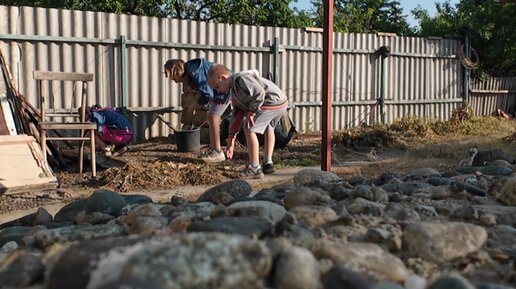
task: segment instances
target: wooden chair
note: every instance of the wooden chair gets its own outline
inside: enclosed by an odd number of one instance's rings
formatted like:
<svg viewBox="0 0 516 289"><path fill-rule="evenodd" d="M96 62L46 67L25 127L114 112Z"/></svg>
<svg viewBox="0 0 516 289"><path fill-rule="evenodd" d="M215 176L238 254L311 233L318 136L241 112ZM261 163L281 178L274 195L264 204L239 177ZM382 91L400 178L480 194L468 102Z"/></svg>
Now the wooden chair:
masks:
<svg viewBox="0 0 516 289"><path fill-rule="evenodd" d="M95 134L97 127L95 123L89 122L86 118L86 102L87 96L86 94L88 82L93 81L93 74L87 73L70 73L62 72L34 71L33 76L38 84L38 96L40 100L40 111L41 119L39 123L40 141L45 163L47 160L47 146L46 141L58 140L67 141L81 141L79 149L79 171L82 175L83 169L84 147L86 141L90 141L91 149L90 147L92 176L96 176ZM59 111L51 113L47 113L48 99L45 95L44 84L48 82L51 93L53 88L53 81L57 81L61 83L69 82L73 82L73 92L71 96L75 102L77 99L77 84L82 84L82 91L80 97L80 103L79 120L72 122L64 121L64 118L77 117L77 114L65 113ZM80 130L79 136L67 136L57 133L56 136L51 136L46 133L51 130L57 132L60 130L75 131ZM84 135L89 130L89 136ZM51 106L54 107L52 96L52 102ZM60 86L64 89L64 84ZM61 93L65 93L63 89Z"/></svg>

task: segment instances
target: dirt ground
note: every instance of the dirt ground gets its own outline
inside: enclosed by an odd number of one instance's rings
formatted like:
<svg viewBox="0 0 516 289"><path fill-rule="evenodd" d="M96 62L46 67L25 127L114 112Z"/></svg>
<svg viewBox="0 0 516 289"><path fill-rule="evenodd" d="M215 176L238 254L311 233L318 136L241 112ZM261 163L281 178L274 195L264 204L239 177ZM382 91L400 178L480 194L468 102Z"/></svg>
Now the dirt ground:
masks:
<svg viewBox="0 0 516 289"><path fill-rule="evenodd" d="M188 185L214 185L237 177L238 173L245 165L247 157L245 147L238 145L234 159L216 164L206 164L197 158L198 153L190 153L178 152L175 145L167 138L156 138L140 143L132 144L129 151L117 159L123 165L107 169L98 166L98 175L96 179L91 179L88 166L84 175L77 174L76 161L68 168L54 168L60 185L57 190L43 191L21 194L0 196L0 214L16 210L28 209L51 203L71 201L100 188L105 188L120 192L151 191L167 190ZM344 142L341 131L333 134L332 147L332 171L343 177L358 175L374 177L390 171L402 174L414 168L430 167L443 171L454 169L458 162L467 156L469 148L476 147L482 150L500 149L513 158L516 158L516 122L512 121L506 134L502 135L496 132L491 135L449 135L443 136L427 135L417 138L413 136L403 137L402 141L403 145L390 145L394 138L386 136L384 132L371 131L354 138L347 135ZM321 135L297 133L286 148L275 150L274 159L276 168L315 166L320 166Z"/></svg>

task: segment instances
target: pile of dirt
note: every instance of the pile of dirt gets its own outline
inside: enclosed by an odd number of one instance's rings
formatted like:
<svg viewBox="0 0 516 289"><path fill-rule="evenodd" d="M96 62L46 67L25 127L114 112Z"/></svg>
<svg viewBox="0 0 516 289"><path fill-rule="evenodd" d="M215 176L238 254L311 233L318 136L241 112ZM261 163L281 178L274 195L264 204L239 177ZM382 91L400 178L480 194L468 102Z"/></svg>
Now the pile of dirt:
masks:
<svg viewBox="0 0 516 289"><path fill-rule="evenodd" d="M418 148L443 138L456 138L482 136L501 137L505 136L506 141L515 141L516 135L514 122L506 120L502 118L490 117L469 117L465 119L453 119L449 121L444 121L409 117L405 117L395 121L389 125L380 125L366 126L340 131L334 139L334 142L342 145L346 148L357 150L366 150L372 148L390 148L399 149Z"/></svg>
<svg viewBox="0 0 516 289"><path fill-rule="evenodd" d="M100 173L99 180L102 186L120 192L125 192L137 190L150 190L172 188L185 185L213 185L227 179L227 171L226 173L214 167L205 164L179 163L163 161L147 163L128 162L123 168L110 168Z"/></svg>

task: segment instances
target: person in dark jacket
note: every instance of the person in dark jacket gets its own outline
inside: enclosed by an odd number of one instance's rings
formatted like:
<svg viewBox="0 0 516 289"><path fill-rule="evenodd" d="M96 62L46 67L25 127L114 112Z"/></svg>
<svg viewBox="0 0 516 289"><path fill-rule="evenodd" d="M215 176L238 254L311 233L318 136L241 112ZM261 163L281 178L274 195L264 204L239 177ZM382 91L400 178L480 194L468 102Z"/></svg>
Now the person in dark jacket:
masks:
<svg viewBox="0 0 516 289"><path fill-rule="evenodd" d="M179 59L172 59L167 61L164 66L165 77L177 83L183 83L183 85L189 85L200 94L199 98L188 109L188 113L195 114L196 110L203 106L209 105L208 118L210 142L210 148L200 158L207 162L220 162L226 159L221 147L219 132L220 132L221 117L230 104L228 93L219 93L213 90L207 83L207 78L208 72L214 63L202 58L197 58L185 62Z"/></svg>
<svg viewBox="0 0 516 289"><path fill-rule="evenodd" d="M215 64L210 70L208 76L208 84L218 91L230 94L233 107L233 112L232 119L230 123L230 133L226 150L226 154L229 159L233 158L235 143L235 137L239 130L245 116L246 120L243 126L246 139L246 144L248 151L249 161L248 165L241 174L241 178L263 178L265 173L270 173L274 172L272 158L275 140L274 129L287 109L288 105L288 100L286 94L275 84L269 80L258 75L254 72L248 71L232 74L230 70L223 65ZM264 148L265 157L262 166L259 162L259 146L258 139L256 134L264 134L265 143Z"/></svg>
<svg viewBox="0 0 516 289"><path fill-rule="evenodd" d="M128 151L128 144L133 140L133 128L129 121L123 116L110 107L104 108L96 105L92 107L86 107L86 119L97 124L97 129L95 133L95 140L97 149L102 150L108 155L119 156Z"/></svg>

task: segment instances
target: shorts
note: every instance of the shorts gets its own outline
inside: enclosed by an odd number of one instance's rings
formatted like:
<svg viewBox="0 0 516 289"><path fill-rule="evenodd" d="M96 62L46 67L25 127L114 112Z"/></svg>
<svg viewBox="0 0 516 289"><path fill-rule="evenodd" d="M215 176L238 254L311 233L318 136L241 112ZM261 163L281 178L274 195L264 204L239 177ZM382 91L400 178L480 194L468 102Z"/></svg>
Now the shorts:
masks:
<svg viewBox="0 0 516 289"><path fill-rule="evenodd" d="M255 116L254 121L254 125L248 130L251 132L262 134L264 133L266 129L274 129L275 127L281 119L283 115L287 110L287 106L282 107L282 108L274 110L260 110ZM247 126L244 123L244 129L245 131Z"/></svg>
<svg viewBox="0 0 516 289"><path fill-rule="evenodd" d="M230 104L229 100L228 102L224 103L219 103L211 102L208 113L212 115L215 115L222 116L229 106Z"/></svg>
<svg viewBox="0 0 516 289"><path fill-rule="evenodd" d="M118 146L119 145L126 145L130 143L132 139L133 135L133 133L129 130L118 130L112 129L105 125L104 125L102 129L102 139L106 144Z"/></svg>

